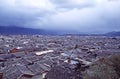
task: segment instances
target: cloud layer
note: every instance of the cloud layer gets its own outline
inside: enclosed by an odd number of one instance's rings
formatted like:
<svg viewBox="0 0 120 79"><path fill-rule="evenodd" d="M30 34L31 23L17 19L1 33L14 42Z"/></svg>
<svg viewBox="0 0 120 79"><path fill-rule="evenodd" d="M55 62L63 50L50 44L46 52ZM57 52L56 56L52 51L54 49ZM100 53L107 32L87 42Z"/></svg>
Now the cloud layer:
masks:
<svg viewBox="0 0 120 79"><path fill-rule="evenodd" d="M80 32L96 33L100 33L112 31L120 31L120 8L120 0L0 0L0 25L3 26L18 26L34 28L38 28L56 30L64 30Z"/></svg>

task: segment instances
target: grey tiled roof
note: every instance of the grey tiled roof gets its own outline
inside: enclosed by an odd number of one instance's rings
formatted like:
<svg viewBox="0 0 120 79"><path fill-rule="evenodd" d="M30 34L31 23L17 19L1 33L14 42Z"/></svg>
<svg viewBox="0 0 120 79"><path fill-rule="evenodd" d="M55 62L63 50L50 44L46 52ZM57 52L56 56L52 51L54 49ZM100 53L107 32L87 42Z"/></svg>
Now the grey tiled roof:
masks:
<svg viewBox="0 0 120 79"><path fill-rule="evenodd" d="M29 69L31 71L35 74L42 74L44 72L44 68L43 70L38 63L34 63L33 65L27 65L27 66Z"/></svg>
<svg viewBox="0 0 120 79"><path fill-rule="evenodd" d="M5 72L3 74L5 75L3 75L5 79L16 79L22 75L25 76L23 75L28 75L33 76L34 74L25 66L18 64L14 65L11 65L8 67L2 70Z"/></svg>

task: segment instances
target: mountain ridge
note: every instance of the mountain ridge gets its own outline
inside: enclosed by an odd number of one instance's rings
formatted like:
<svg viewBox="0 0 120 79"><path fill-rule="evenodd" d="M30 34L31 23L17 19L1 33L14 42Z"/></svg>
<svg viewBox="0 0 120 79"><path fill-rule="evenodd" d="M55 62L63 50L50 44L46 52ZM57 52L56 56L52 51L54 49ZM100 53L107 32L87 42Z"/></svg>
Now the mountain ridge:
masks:
<svg viewBox="0 0 120 79"><path fill-rule="evenodd" d="M15 35L21 34L19 35L23 34L30 35L38 34L45 35L49 35L58 34L54 31L47 30L41 29L35 29L29 28L19 27L13 26L9 27L5 26L7 27L1 26L0 27L0 34L14 34L12 35L16 34Z"/></svg>
<svg viewBox="0 0 120 79"><path fill-rule="evenodd" d="M19 35L33 35L37 34L44 35L73 35L86 36L120 36L120 31L114 31L103 34L90 34L86 33L82 34L84 33L74 34L76 33L73 34L69 32L69 33L57 30L58 31L52 30L38 29L28 28L20 27L12 26L6 27L8 26L0 26L0 34L6 34Z"/></svg>

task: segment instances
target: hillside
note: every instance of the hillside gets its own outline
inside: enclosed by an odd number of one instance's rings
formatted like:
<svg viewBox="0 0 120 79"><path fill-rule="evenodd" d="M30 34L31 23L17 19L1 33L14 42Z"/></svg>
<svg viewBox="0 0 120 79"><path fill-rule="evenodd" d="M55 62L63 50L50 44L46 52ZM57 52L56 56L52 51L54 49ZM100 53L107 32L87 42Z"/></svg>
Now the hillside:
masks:
<svg viewBox="0 0 120 79"><path fill-rule="evenodd" d="M14 35L21 34L25 34L29 35L33 34L32 35L37 34L48 35L52 35L57 33L52 31L47 30L39 29L25 28L21 27L6 27L0 26L0 34L16 34Z"/></svg>

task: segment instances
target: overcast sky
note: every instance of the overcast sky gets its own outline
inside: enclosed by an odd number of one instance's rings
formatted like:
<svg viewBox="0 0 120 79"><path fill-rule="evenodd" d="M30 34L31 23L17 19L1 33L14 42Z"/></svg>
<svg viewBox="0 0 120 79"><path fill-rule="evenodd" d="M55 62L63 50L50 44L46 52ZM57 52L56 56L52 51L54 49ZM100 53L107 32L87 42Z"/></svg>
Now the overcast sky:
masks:
<svg viewBox="0 0 120 79"><path fill-rule="evenodd" d="M96 33L100 33L112 31L120 31L120 0L0 0L0 26L17 26L35 28L57 30L63 30L74 31L83 32Z"/></svg>

